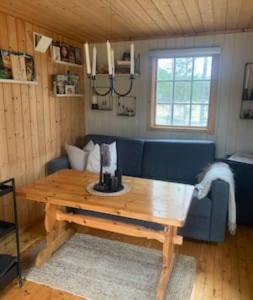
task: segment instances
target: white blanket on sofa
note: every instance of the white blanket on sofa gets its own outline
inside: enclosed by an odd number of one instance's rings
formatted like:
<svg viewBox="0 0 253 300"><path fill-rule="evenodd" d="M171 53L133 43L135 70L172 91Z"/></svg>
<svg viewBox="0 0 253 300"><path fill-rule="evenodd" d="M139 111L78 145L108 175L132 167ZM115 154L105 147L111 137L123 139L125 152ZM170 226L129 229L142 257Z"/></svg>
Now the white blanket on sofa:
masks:
<svg viewBox="0 0 253 300"><path fill-rule="evenodd" d="M235 234L236 232L236 212L235 193L235 189L234 178L233 174L231 170L227 164L220 162L219 162L212 164L205 172L203 178L200 183L195 186L198 191L198 196L197 194L198 199L202 199L207 196L211 188L211 185L214 180L219 179L223 180L229 184L229 192L228 215L228 227L231 234Z"/></svg>

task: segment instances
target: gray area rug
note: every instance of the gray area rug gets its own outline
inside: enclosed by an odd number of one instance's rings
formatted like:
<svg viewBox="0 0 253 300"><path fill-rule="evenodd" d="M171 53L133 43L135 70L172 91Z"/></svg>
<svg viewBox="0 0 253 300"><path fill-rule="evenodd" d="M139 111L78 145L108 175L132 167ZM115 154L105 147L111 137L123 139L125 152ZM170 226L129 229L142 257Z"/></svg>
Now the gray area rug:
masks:
<svg viewBox="0 0 253 300"><path fill-rule="evenodd" d="M34 267L28 271L26 278L31 281L49 286L56 289L62 290L89 300L154 300L157 283L160 275L162 262L161 251L104 239L88 235L76 234L53 255L51 259L40 268ZM196 261L193 257L178 255L176 259L169 284L167 294L167 299L174 300L190 300L196 272Z"/></svg>

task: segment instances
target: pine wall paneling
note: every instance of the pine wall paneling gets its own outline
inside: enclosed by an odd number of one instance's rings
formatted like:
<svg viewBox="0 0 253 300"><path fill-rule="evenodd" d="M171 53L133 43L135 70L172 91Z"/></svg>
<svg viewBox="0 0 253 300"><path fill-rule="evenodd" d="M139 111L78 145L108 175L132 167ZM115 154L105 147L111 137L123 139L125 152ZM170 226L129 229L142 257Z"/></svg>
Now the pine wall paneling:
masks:
<svg viewBox="0 0 253 300"><path fill-rule="evenodd" d="M135 50L141 54L141 74L134 82L133 95L137 96L137 111L135 117L121 117L116 115L116 104L113 112L91 111L89 103L89 89L87 89L86 113L86 133L92 133L119 135L140 138L179 138L202 139L210 139L216 141L217 156L222 157L235 151L244 151L253 152L253 120L240 120L239 116L243 81L244 66L246 62L253 62L253 56L252 48L253 44L253 33L249 32L247 33L240 33L190 37L186 37L170 39L162 39L135 41ZM149 118L150 80L151 76L150 71L151 68L148 53L150 49L204 47L207 46L221 46L221 52L218 82L216 115L215 134L209 135L202 133L190 133L150 130L148 126ZM115 51L116 58L120 58L123 52L129 49L129 42L119 42L111 44ZM103 64L107 61L105 44L97 44L98 64ZM127 89L129 81L125 78L117 78L117 84L122 90ZM106 77L99 80L99 84L103 86L107 85Z"/></svg>
<svg viewBox="0 0 253 300"><path fill-rule="evenodd" d="M0 83L0 181L11 177L15 177L17 184L20 185L25 184L45 175L45 164L50 160L60 155L63 150L64 142L73 143L79 138L84 135L84 98L66 98L60 99L51 96L52 74L62 74L68 70L67 66L53 64L49 58L49 53L43 54L34 51L33 44L33 32L35 31L82 48L81 44L63 37L52 32L36 26L30 23L0 12L0 48L13 50L24 51L34 56L36 73L38 85L28 85ZM42 215L44 209L40 206L26 201L19 200L19 206L20 224L25 225L34 222ZM9 199L7 198L0 202L0 219L11 220L12 218ZM83 81L83 70L79 68L70 68L71 71L80 73L81 77L81 84ZM81 87L83 89L83 83Z"/></svg>

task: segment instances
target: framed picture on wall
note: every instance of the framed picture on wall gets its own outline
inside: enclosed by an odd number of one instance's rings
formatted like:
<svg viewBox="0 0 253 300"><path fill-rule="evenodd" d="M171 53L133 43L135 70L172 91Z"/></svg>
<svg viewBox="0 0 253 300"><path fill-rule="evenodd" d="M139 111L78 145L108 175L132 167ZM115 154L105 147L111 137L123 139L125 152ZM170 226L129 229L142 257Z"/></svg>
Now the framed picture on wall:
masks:
<svg viewBox="0 0 253 300"><path fill-rule="evenodd" d="M117 106L117 115L120 116L134 117L136 114L136 97L134 96L127 96L125 97L118 97Z"/></svg>
<svg viewBox="0 0 253 300"><path fill-rule="evenodd" d="M94 94L94 95L91 96L91 109L94 110L98 110L109 111L113 110L113 96L109 94L110 95L103 96L99 96ZM104 93L108 88L109 87L96 87L99 93Z"/></svg>

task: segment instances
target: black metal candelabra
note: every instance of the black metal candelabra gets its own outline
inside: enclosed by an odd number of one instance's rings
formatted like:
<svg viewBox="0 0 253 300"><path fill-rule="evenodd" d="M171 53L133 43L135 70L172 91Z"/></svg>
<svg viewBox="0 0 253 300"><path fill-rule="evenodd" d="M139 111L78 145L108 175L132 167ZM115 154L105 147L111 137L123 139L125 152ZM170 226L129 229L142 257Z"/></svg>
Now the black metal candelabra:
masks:
<svg viewBox="0 0 253 300"><path fill-rule="evenodd" d="M129 76L130 84L128 90L123 93L120 93L120 92L116 90L115 83L115 77L111 75L108 76L109 80L109 85L108 89L104 92L103 93L98 91L96 85L96 76L87 75L90 80L91 82L91 87L94 94L98 96L106 96L106 95L115 93L117 96L124 97L130 94L132 90L133 86L133 80L135 79L135 75L131 74Z"/></svg>

